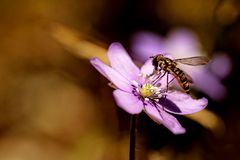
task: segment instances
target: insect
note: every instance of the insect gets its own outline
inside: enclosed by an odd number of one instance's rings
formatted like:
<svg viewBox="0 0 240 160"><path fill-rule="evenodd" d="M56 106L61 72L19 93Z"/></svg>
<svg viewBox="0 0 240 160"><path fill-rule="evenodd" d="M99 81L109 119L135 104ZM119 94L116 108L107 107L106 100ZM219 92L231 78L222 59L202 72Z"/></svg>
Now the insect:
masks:
<svg viewBox="0 0 240 160"><path fill-rule="evenodd" d="M172 59L168 58L161 54L158 54L149 58L153 58L152 63L154 67L154 70L152 74L159 74L159 77L157 78L162 78L167 72L167 91L168 89L168 84L175 78L176 78L182 89L188 94L190 93L189 83L192 83L191 77L177 67L177 63L180 63L188 65L196 66L200 65L204 65L208 63L209 59L206 57L202 56L192 57L177 59ZM168 74L170 74L174 76L174 77L169 83L168 78ZM162 74L161 70L165 72Z"/></svg>

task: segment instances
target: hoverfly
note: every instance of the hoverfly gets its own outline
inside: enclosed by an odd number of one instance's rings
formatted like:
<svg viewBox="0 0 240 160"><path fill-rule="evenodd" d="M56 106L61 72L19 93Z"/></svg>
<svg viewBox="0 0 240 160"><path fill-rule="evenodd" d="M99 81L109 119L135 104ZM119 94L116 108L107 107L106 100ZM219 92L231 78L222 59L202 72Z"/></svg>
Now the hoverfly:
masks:
<svg viewBox="0 0 240 160"><path fill-rule="evenodd" d="M207 64L209 60L207 57L201 56L192 57L177 59L172 59L168 58L161 54L158 54L149 58L153 58L152 63L154 67L154 71L153 71L152 75L157 74L162 74L161 70L162 71L164 71L163 75L158 76L161 78L167 73L167 91L168 89L168 85L173 79L169 82L168 81L168 74L170 74L174 76L174 78L176 78L182 89L188 94L190 93L189 83L193 83L192 82L191 78L187 74L177 67L177 63L181 63L183 64L190 65L194 66L203 65Z"/></svg>

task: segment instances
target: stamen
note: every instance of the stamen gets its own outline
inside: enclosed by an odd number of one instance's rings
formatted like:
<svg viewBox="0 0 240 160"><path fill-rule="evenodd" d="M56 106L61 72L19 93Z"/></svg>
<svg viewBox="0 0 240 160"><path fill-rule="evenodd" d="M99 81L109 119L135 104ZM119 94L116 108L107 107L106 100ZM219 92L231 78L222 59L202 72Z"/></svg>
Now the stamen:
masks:
<svg viewBox="0 0 240 160"><path fill-rule="evenodd" d="M148 98L144 98L145 101L149 101L151 99Z"/></svg>
<svg viewBox="0 0 240 160"><path fill-rule="evenodd" d="M138 88L136 88L136 92L137 91L139 91L140 96L144 98L144 101L146 97L148 101L150 99L155 99L157 97L161 96L161 89L152 85L152 84L147 83L145 84L140 88L139 89L140 90L137 90Z"/></svg>
<svg viewBox="0 0 240 160"><path fill-rule="evenodd" d="M138 88L137 87L136 90L139 94L140 92Z"/></svg>
<svg viewBox="0 0 240 160"><path fill-rule="evenodd" d="M139 73L138 75L139 77L143 76L143 73Z"/></svg>
<svg viewBox="0 0 240 160"><path fill-rule="evenodd" d="M158 103L160 98L163 96L164 92L164 90L162 84L159 82L164 76L167 72L163 72L162 70L157 70L152 73L153 74L148 75L143 73L139 73L138 75L139 81L138 80L134 80L132 81L132 85L134 89L134 93L140 96L138 97L144 101L148 101L148 103Z"/></svg>
<svg viewBox="0 0 240 160"><path fill-rule="evenodd" d="M133 79L132 84L136 87L140 86L139 85L139 83L134 80Z"/></svg>

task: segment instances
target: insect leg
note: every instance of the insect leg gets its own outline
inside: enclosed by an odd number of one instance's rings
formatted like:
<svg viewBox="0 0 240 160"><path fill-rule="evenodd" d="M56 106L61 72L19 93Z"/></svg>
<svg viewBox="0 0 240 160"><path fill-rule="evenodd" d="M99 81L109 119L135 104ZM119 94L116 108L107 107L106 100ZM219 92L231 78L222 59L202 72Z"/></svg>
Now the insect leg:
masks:
<svg viewBox="0 0 240 160"><path fill-rule="evenodd" d="M169 73L167 73L167 78L166 83L167 81L167 85L166 94L168 91L168 84L169 84L168 80L169 76L168 78Z"/></svg>
<svg viewBox="0 0 240 160"><path fill-rule="evenodd" d="M169 81L168 85L169 84L172 82L174 82L172 81L176 78L174 77Z"/></svg>
<svg viewBox="0 0 240 160"><path fill-rule="evenodd" d="M166 95L168 91L169 83L171 82L168 82L169 78L169 72L167 72L166 86L166 90L164 95L163 93L163 97L164 101L163 99L163 104L167 103L166 102L166 96L168 95ZM165 110L164 107L164 104L163 107L162 106L163 110ZM165 71L165 73L166 73L166 72ZM171 79L171 81L172 81L172 80Z"/></svg>
<svg viewBox="0 0 240 160"><path fill-rule="evenodd" d="M162 78L165 76L166 72L166 70L163 74L159 74L155 80L153 82L154 85Z"/></svg>
<svg viewBox="0 0 240 160"><path fill-rule="evenodd" d="M149 75L147 76L150 77L151 77L157 73L157 70L154 69L152 73Z"/></svg>
<svg viewBox="0 0 240 160"><path fill-rule="evenodd" d="M147 75L147 79L149 79L151 81L157 81L155 80L159 78L159 75L162 75L158 73L161 73L161 70L156 70L154 69L152 73L149 75Z"/></svg>

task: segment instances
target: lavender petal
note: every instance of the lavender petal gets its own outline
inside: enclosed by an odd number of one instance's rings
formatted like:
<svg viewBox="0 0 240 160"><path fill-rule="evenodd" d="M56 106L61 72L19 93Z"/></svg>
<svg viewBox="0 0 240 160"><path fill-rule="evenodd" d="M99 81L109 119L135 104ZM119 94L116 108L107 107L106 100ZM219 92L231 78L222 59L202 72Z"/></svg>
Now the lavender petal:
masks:
<svg viewBox="0 0 240 160"><path fill-rule="evenodd" d="M113 93L115 99L118 106L127 112L131 114L137 114L141 112L143 108L143 104L141 100L140 100L134 95L130 93L125 92L117 89Z"/></svg>
<svg viewBox="0 0 240 160"><path fill-rule="evenodd" d="M201 111L203 109L207 106L208 102L209 101L205 98L198 99L194 99L188 94L178 91L174 91L172 92L171 92L167 95L166 100L162 99L160 103L163 105L165 110L171 113L183 115L181 114L190 114Z"/></svg>
<svg viewBox="0 0 240 160"><path fill-rule="evenodd" d="M160 123L164 125L167 128L173 133L176 134L182 134L186 132L185 127L184 129L175 117L171 115L159 108L159 110L156 109L156 107L149 104L147 105L146 105L144 110L147 114L151 118L158 123Z"/></svg>
<svg viewBox="0 0 240 160"><path fill-rule="evenodd" d="M135 65L130 57L126 51L120 43L112 43L110 47L109 48L108 53L108 57L111 64L112 68L119 72L120 74L130 81L135 80L137 77L139 73L139 68Z"/></svg>
<svg viewBox="0 0 240 160"><path fill-rule="evenodd" d="M131 92L131 86L130 82L119 73L107 65L103 63L100 59L96 58L94 58L90 60L91 63L99 72L120 89L128 92Z"/></svg>
<svg viewBox="0 0 240 160"><path fill-rule="evenodd" d="M201 46L198 40L198 39L197 35L190 31L186 29L182 29L180 28L173 31L169 34L167 39L165 40L166 44L166 52L170 54L175 58L180 58L197 56L201 55L200 49L201 51Z"/></svg>
<svg viewBox="0 0 240 160"><path fill-rule="evenodd" d="M152 59L148 59L141 68L141 73L142 73L146 75L150 75L153 71L154 70L154 66L152 64Z"/></svg>
<svg viewBox="0 0 240 160"><path fill-rule="evenodd" d="M226 95L227 90L226 89L216 76L210 72L209 71L206 66L195 66L179 65L184 71L190 75L194 83L193 82L193 87L195 87L208 95L213 99L218 101L224 98Z"/></svg>
<svg viewBox="0 0 240 160"><path fill-rule="evenodd" d="M139 32L133 35L132 40L131 39L132 46L131 50L133 51L134 58L139 61L143 62L147 60L150 56L153 56L157 54L163 53L166 51L165 47L165 43L163 39L158 35L152 32L146 31L141 31L143 32Z"/></svg>

